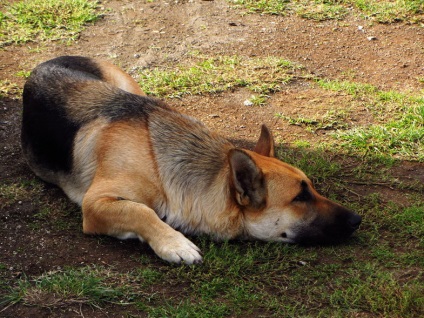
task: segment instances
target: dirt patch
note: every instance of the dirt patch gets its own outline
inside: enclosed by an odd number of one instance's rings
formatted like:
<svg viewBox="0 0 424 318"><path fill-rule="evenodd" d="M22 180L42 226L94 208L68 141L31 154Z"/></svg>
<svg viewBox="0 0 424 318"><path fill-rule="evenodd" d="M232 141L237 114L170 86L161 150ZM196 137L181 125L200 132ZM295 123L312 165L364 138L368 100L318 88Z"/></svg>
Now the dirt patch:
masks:
<svg viewBox="0 0 424 318"><path fill-rule="evenodd" d="M241 15L242 11L231 8L225 0L205 1L201 0L145 3L138 1L112 1L100 3L106 8L104 18L84 31L77 42L70 45L58 43L37 44L31 43L20 46L9 46L0 51L0 79L8 79L22 87L24 79L16 75L18 71L31 69L40 62L61 55L83 55L108 59L135 75L135 71L150 66L177 63L195 49L207 55L279 56L301 64L312 74L332 79L347 79L375 85L380 88L413 91L418 94L424 86L417 78L424 78L424 28L414 25L397 24L379 25L352 17L342 21L313 22L294 16L279 16ZM81 223L78 208L69 204L60 190L38 181L29 170L22 158L19 142L21 106L20 96L0 97L0 177L6 184L22 180L31 181L41 187L37 203L30 197L10 205L1 202L1 222L0 263L5 265L3 276L12 280L24 275L36 275L65 266L92 264L108 264L130 269L140 264L134 255L144 254L153 255L149 248L136 242L123 242L113 239L84 236L80 231ZM337 108L335 93L315 89L306 81L292 83L281 92L273 95L264 107L247 107L242 103L252 95L250 91L242 89L209 96L189 96L182 99L172 99L167 101L180 110L202 120L212 129L218 131L239 145L251 148L259 134L259 126L264 122L273 130L278 143L288 143L301 137L319 140L320 135L307 134L301 127L289 126L274 114L297 115L320 115L330 108ZM77 306L66 312L52 312L45 309L24 307L12 308L0 313L5 317L19 316L70 317L81 316ZM424 182L424 165L416 163L406 163L392 171L406 182ZM58 213L58 219L64 217L66 225L61 229L51 220L34 224L45 204ZM359 195L380 189L389 198L402 198L403 194L376 184L373 189L366 185L356 185L354 189ZM91 314L84 310L89 317L115 317L113 305L105 310ZM352 114L352 124L357 120L366 120L366 112ZM372 35L376 40L367 40ZM68 213L61 214L64 208Z"/></svg>

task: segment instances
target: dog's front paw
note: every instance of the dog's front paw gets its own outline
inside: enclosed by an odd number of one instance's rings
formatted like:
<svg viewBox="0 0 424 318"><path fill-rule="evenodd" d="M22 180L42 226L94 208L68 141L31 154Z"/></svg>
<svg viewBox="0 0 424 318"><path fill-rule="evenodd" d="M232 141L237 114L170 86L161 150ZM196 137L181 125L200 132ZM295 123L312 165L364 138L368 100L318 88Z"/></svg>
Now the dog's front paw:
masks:
<svg viewBox="0 0 424 318"><path fill-rule="evenodd" d="M199 248L182 234L179 232L175 231L175 233L161 237L154 241L149 242L151 247L159 257L169 262L176 263L197 264L202 262L202 258L201 253Z"/></svg>

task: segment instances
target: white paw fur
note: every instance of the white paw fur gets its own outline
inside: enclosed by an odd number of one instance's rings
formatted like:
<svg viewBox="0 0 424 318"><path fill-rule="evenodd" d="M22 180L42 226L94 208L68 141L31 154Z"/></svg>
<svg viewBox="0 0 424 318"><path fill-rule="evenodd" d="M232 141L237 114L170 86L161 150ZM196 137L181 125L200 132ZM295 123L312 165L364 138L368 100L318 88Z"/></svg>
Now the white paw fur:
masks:
<svg viewBox="0 0 424 318"><path fill-rule="evenodd" d="M153 241L149 242L151 247L158 256L164 260L173 263L197 264L202 262L202 258L200 249L193 243L182 234L180 232L174 231L175 232L166 235Z"/></svg>

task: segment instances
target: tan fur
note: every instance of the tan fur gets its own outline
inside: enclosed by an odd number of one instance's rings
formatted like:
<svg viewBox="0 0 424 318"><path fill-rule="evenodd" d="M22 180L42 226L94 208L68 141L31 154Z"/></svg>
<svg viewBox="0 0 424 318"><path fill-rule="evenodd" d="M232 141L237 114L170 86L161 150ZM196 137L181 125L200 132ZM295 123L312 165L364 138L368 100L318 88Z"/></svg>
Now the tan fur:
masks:
<svg viewBox="0 0 424 318"><path fill-rule="evenodd" d="M141 95L145 95L145 93L140 89L139 85L135 82L133 78L116 66L106 61L101 61L97 61L99 67L103 70L103 74L106 82L123 90L134 94Z"/></svg>

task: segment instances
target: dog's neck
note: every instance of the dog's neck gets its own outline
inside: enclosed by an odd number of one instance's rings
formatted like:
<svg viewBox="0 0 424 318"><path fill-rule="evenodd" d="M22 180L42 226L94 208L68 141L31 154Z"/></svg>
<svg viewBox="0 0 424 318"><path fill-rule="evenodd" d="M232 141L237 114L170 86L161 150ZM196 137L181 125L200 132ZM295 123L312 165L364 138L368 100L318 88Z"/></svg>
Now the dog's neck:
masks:
<svg viewBox="0 0 424 318"><path fill-rule="evenodd" d="M205 234L212 235L215 239L220 240L230 239L242 236L244 231L242 214L240 208L232 197L229 180L230 178L228 163L209 185L200 186L195 187L183 184L179 187L172 187L173 193L167 193L167 197L157 208L160 217L173 227L187 234ZM216 199L221 197L221 201Z"/></svg>
<svg viewBox="0 0 424 318"><path fill-rule="evenodd" d="M204 234L222 233L222 237L216 239L226 239L238 236L242 230L242 218L238 207L234 202L230 188L230 171L228 157L228 151L235 147L226 139L210 131L201 123L196 120L177 113L166 112L156 123L154 116L149 123L151 134L155 146L154 151L159 167L160 177L163 181L164 190L166 197L159 205L158 210L160 217L165 218L168 224L186 233ZM234 227L234 223L241 225Z"/></svg>

